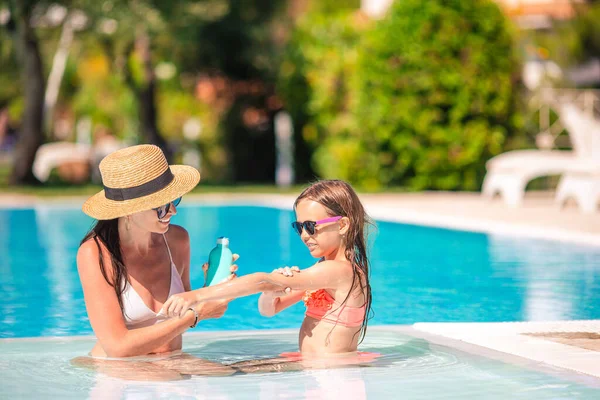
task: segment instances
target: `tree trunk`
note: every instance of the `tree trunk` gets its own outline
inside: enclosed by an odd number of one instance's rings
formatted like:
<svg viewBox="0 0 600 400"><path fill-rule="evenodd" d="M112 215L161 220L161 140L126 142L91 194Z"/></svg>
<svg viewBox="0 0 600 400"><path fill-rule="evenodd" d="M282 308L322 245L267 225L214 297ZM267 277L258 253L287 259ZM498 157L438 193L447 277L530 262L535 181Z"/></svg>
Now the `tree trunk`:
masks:
<svg viewBox="0 0 600 400"><path fill-rule="evenodd" d="M164 152L167 160L172 161L172 153L167 143L160 133L157 124L156 91L156 85L155 78L153 78L146 82L144 86L136 92L140 122L140 132L146 143L154 144L161 148Z"/></svg>
<svg viewBox="0 0 600 400"><path fill-rule="evenodd" d="M173 154L168 144L161 134L158 127L158 111L156 105L156 78L153 67L151 57L151 52L150 39L146 32L142 31L138 36L136 40L136 46L140 53L143 65L144 76L143 81L139 88L135 83L128 66L125 67L125 76L128 84L135 94L138 105L138 112L140 127L140 134L145 143L154 144L162 149L168 161L171 162L173 158ZM133 50L133 46L129 46L129 51ZM130 56L128 51L127 56Z"/></svg>
<svg viewBox="0 0 600 400"><path fill-rule="evenodd" d="M16 36L16 41L22 72L22 78L24 90L25 106L15 150L13 168L8 183L12 185L31 183L39 183L32 173L32 168L36 153L44 138L42 129L43 123L44 90L45 88L42 63L37 38L33 29L30 24L30 16L31 10L23 6L14 17L17 29Z"/></svg>
<svg viewBox="0 0 600 400"><path fill-rule="evenodd" d="M74 38L74 27L69 14L66 18L62 28L57 50L54 56L48 79L44 101L44 125L47 133L52 134L54 122L54 112L66 66L71 45Z"/></svg>

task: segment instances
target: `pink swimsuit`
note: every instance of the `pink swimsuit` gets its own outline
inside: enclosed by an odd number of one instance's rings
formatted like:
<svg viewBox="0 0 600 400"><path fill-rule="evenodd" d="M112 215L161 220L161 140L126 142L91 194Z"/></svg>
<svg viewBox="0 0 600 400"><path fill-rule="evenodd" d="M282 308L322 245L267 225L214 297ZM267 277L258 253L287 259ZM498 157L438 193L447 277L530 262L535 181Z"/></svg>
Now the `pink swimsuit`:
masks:
<svg viewBox="0 0 600 400"><path fill-rule="evenodd" d="M331 323L349 327L360 327L364 321L366 309L365 305L358 307L343 305L335 300L324 288L316 291L306 291L303 300L307 308L306 312L306 316ZM345 357L339 361L347 364L369 362L373 361L381 355L378 353L365 352L357 351L353 357ZM299 352L287 352L279 355L289 361L302 361L305 357Z"/></svg>
<svg viewBox="0 0 600 400"><path fill-rule="evenodd" d="M360 327L364 321L365 315L365 305L358 307L349 306L336 301L324 288L316 291L307 291L303 299L307 308L306 315L315 319L325 321L333 324L337 324L348 327Z"/></svg>

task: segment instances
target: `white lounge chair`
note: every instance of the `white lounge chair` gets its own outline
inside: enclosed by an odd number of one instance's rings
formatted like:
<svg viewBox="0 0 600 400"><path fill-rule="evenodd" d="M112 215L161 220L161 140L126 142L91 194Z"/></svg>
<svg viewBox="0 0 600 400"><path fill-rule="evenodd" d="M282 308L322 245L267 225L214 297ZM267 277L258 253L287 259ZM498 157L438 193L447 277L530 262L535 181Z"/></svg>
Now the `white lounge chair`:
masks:
<svg viewBox="0 0 600 400"><path fill-rule="evenodd" d="M570 197L575 200L583 212L592 213L596 211L600 202L600 122L592 117L578 111L580 110L565 109L561 118L565 127L570 131L580 130L588 134L575 137L583 142L578 143L578 160L573 165L569 166L563 174L557 188L556 202L561 208Z"/></svg>
<svg viewBox="0 0 600 400"><path fill-rule="evenodd" d="M584 212L593 212L600 197L597 189L600 176L600 144L595 144L599 139L594 137L600 135L597 126L598 122L591 117L587 117L576 107L572 105L566 105L560 108L559 114L564 127L568 130L572 145L574 151L546 150L521 150L504 153L489 160L486 164L487 173L483 183L482 193L484 197L491 198L498 192L509 206L519 206L522 202L526 186L528 182L538 177L556 175L563 175L568 177L562 180L557 191L557 202L562 205L569 196L575 198Z"/></svg>
<svg viewBox="0 0 600 400"><path fill-rule="evenodd" d="M52 169L64 163L71 162L80 162L89 163L91 154L91 147L86 144L73 143L61 141L62 142L53 142L44 144L37 150L32 170L35 177L42 182L46 182L50 175Z"/></svg>

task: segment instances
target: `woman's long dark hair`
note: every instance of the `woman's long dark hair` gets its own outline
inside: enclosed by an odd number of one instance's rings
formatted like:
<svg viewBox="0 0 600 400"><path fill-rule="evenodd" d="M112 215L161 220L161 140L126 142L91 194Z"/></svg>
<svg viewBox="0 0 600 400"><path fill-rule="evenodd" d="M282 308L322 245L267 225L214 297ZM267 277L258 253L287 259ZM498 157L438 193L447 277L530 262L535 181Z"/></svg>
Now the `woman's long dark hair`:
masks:
<svg viewBox="0 0 600 400"><path fill-rule="evenodd" d="M113 219L109 220L98 220L82 240L80 245L89 240L93 239L98 247L100 268L105 279L114 289L122 312L123 310L123 302L122 295L126 285L127 277L127 269L123 261L121 250L118 228L118 219ZM106 266L107 260L104 260L103 252L100 245L100 240L109 252L111 257L112 271L112 276L109 278Z"/></svg>
<svg viewBox="0 0 600 400"><path fill-rule="evenodd" d="M340 216L347 217L350 222L345 238L345 257L352 263L353 271L353 277L351 289L341 305L345 304L355 288L359 287L365 299L365 316L360 331L360 344L366 335L368 320L371 313L371 305L372 301L371 288L369 280L369 264L366 245L368 232L365 228L369 225L374 226L373 222L366 212L353 188L346 182L339 180L323 180L315 183L303 191L296 200L294 204L294 211L300 201L304 199L312 200L323 205L331 216Z"/></svg>

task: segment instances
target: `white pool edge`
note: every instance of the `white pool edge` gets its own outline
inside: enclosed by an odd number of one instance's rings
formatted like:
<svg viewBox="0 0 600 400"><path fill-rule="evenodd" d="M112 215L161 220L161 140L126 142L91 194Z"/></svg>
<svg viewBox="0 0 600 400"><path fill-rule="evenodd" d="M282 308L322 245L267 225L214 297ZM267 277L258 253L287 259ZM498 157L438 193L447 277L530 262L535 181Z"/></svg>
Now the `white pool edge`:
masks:
<svg viewBox="0 0 600 400"><path fill-rule="evenodd" d="M600 247L600 235L579 232L563 229L543 227L538 227L527 224L506 223L483 219L457 217L436 213L428 213L416 211L412 209L405 210L400 208L380 205L365 205L370 216L375 219L381 221L448 229L505 236L517 236L527 238L568 242ZM262 200L253 202L253 204L287 210L292 210L293 200L277 198L267 198Z"/></svg>
<svg viewBox="0 0 600 400"><path fill-rule="evenodd" d="M600 320L582 320L576 321L520 322L490 323L417 323L413 325L414 329L431 334L459 341L552 366L582 374L600 378L600 352L555 342L547 339L525 335L529 333L570 332L600 332Z"/></svg>

